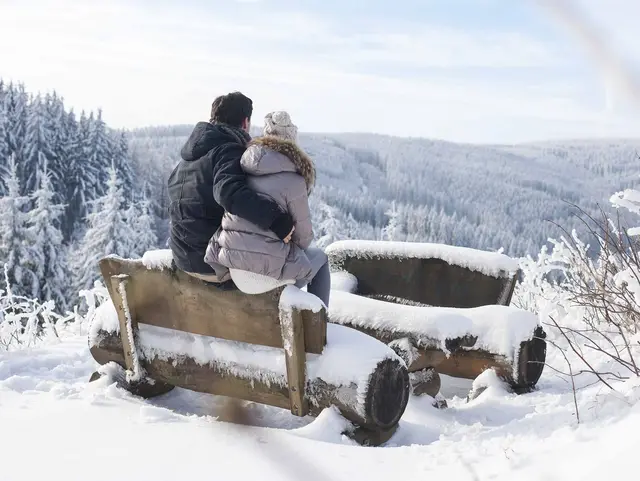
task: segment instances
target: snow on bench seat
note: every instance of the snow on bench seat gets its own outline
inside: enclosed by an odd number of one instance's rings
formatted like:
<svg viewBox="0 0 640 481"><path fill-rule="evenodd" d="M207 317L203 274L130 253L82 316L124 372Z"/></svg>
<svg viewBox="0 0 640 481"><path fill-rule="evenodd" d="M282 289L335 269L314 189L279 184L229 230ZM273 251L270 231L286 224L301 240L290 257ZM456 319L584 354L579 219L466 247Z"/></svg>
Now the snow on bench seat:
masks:
<svg viewBox="0 0 640 481"><path fill-rule="evenodd" d="M274 278L248 271L237 269L230 269L231 278L238 289L247 294L261 294L275 289L284 285L294 284L295 280L286 280L280 281Z"/></svg>
<svg viewBox="0 0 640 481"><path fill-rule="evenodd" d="M214 363L236 377L263 382L268 385L287 386L286 366L284 349L257 345L192 334L171 329L161 328L139 323L139 348L142 359L178 360L184 357L191 357L197 364L206 365ZM336 386L356 387L357 393L355 410L363 413L369 377L381 360L389 359L402 361L391 348L373 338L354 329L330 323L327 327L327 343L322 354L306 354L307 370L306 375L308 380L319 379ZM119 322L113 303L109 299L96 309L89 331L89 345L97 345L102 334L119 333ZM310 295L303 296L290 293L281 302L281 309L307 302L307 308L316 308L323 305L320 300ZM310 401L314 402L312 393L308 393Z"/></svg>
<svg viewBox="0 0 640 481"><path fill-rule="evenodd" d="M336 260L346 257L369 258L417 258L421 259L434 258L440 259L450 264L474 270L490 276L500 276L506 272L513 276L519 268L517 260L500 253L443 244L383 241L347 240L343 240L332 243L324 251Z"/></svg>
<svg viewBox="0 0 640 481"><path fill-rule="evenodd" d="M396 304L364 297L338 290L332 290L329 311L329 318L332 323L343 324L376 330L385 330L392 333L410 333L422 347L436 347L448 353L445 344L445 340L459 338L467 335L478 336L473 349L482 349L503 356L512 361L519 348L521 342L530 340L539 322L535 314L511 306L491 305L465 309L453 308L413 306ZM439 345L433 346L434 340Z"/></svg>

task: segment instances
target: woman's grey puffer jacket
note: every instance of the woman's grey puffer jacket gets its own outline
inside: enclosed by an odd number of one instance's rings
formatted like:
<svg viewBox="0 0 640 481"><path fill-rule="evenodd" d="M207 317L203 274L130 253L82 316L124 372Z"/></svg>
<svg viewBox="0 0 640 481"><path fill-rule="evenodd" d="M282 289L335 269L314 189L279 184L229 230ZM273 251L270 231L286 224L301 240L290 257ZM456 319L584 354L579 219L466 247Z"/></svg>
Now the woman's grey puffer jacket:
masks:
<svg viewBox="0 0 640 481"><path fill-rule="evenodd" d="M223 217L221 226L209 243L204 261L216 268L216 264L229 268L240 269L282 280L311 279L311 263L304 252L313 240L313 233L308 200L308 196L315 182L315 169L312 160L293 142L272 136L264 136L251 141L241 160L242 169L246 172L249 186L256 191L272 198L293 217L295 228L291 242L285 243L269 230L264 230L249 221L227 212Z"/></svg>

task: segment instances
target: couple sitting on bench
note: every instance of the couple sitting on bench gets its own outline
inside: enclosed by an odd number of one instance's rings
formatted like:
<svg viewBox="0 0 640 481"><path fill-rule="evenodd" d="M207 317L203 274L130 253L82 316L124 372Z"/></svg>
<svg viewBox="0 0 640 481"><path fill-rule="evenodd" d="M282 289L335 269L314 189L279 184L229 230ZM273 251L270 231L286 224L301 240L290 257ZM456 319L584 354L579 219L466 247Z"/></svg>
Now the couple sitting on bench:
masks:
<svg viewBox="0 0 640 481"><path fill-rule="evenodd" d="M252 100L237 91L217 98L213 101L210 122L198 122L181 151L181 159L168 179L169 209L171 227L169 243L176 267L195 277L223 288L238 288L247 293L263 292L284 284L292 283L319 297L328 308L330 289L330 275L327 256L321 249L310 247L313 237L308 197L315 182L315 168L312 160L297 144L297 128L285 111L272 112L266 116L262 137L251 139L249 134L253 107Z"/></svg>

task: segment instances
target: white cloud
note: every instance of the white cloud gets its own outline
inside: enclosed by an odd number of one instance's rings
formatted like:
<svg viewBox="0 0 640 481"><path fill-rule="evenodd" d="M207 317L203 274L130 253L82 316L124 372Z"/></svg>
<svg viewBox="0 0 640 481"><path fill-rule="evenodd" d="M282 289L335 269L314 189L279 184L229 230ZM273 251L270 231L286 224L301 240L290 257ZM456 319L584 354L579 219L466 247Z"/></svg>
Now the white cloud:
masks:
<svg viewBox="0 0 640 481"><path fill-rule="evenodd" d="M259 2L232 18L205 6L168 6L119 1L103 4L66 0L51 2L40 0L3 1L0 10L4 28L0 29L0 43L3 47L0 76L26 82L28 89L49 90L55 87L71 105L89 109L103 106L108 123L129 127L153 124L190 123L207 118L211 100L218 94L239 88L254 99L257 124L268 109L290 109L302 131L371 131L475 141L506 141L555 136L619 133L630 127L629 118L604 113L606 97L593 80L565 76L569 44L557 45L512 29L502 32L467 32L442 26L379 31L362 29L347 32L326 21L301 12L279 13L260 8ZM484 76L476 77L474 68L484 70Z"/></svg>

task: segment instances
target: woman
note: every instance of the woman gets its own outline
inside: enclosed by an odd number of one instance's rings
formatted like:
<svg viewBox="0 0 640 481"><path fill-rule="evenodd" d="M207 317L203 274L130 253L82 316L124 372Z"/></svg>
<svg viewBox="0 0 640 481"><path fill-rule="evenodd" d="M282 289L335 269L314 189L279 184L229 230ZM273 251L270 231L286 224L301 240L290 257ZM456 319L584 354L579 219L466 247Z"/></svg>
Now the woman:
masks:
<svg viewBox="0 0 640 481"><path fill-rule="evenodd" d="M294 221L294 230L290 242L281 241L272 231L264 230L247 220L226 212L222 220L221 228L211 240L204 260L211 265L217 264L230 268L244 270L281 280L294 280L297 287L307 286L307 291L319 297L328 308L330 289L330 274L327 256L322 250L309 247L313 239L313 233L308 198L315 182L315 169L312 159L297 146L297 128L286 111L276 111L265 116L264 136L251 140L241 160L241 165L248 178L248 183L255 191L275 199L281 207L291 215Z"/></svg>

